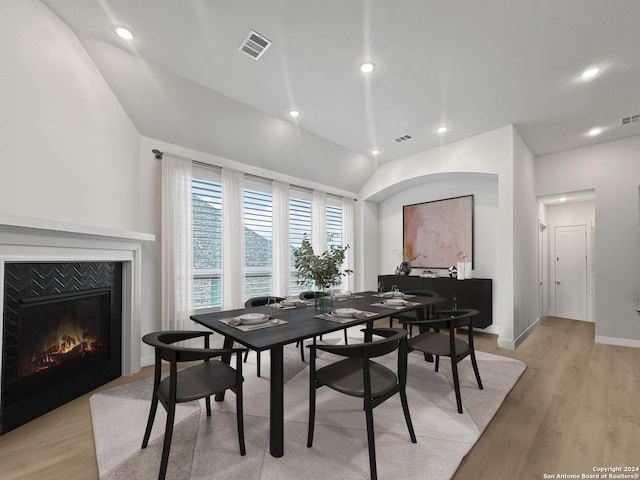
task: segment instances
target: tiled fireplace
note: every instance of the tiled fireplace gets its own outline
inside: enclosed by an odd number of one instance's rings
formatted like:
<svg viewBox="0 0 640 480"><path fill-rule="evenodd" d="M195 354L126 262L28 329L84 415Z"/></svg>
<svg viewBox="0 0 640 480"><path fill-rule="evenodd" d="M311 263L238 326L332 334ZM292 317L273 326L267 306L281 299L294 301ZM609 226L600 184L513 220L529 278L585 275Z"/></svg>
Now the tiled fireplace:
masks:
<svg viewBox="0 0 640 480"><path fill-rule="evenodd" d="M2 340L0 351L0 434L13 429L119 376L135 373L140 367L140 327L139 320L141 254L143 242L155 240L153 235L50 222L22 217L0 215L0 288Z"/></svg>

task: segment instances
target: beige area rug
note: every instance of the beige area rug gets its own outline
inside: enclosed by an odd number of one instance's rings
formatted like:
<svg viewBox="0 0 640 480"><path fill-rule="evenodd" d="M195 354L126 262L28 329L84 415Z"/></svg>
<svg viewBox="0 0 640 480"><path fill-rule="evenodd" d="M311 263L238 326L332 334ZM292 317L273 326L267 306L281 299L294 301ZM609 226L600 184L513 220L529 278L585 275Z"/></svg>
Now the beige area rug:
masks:
<svg viewBox="0 0 640 480"><path fill-rule="evenodd" d="M245 384L244 388L246 456L240 457L237 440L234 393L228 393L224 402L213 402L212 418L206 416L203 401L179 406L170 457L167 478L197 480L231 479L296 480L301 478L350 480L369 478L366 426L361 400L345 396L326 388L318 389L314 446L306 448L308 412L308 364L300 362L299 351L293 348L285 350L285 455L274 459L269 453L269 354L262 353L262 378L255 376L255 352L244 365ZM477 351L480 372L485 389L478 390L469 359L459 364L464 414L457 413L448 359L442 359L439 373L417 353L409 354L408 400L418 444L410 442L398 395L374 409L378 474L380 479L450 479L461 461L477 440L527 366L519 361ZM166 416L159 406L149 448L140 450L150 404L152 381L148 379L101 392L92 396L90 402L100 480L140 480L157 478ZM335 359L327 354L317 360L320 366ZM395 369L396 356L380 361ZM355 344L360 336L359 328L349 333ZM340 333L333 339L324 339L338 344Z"/></svg>

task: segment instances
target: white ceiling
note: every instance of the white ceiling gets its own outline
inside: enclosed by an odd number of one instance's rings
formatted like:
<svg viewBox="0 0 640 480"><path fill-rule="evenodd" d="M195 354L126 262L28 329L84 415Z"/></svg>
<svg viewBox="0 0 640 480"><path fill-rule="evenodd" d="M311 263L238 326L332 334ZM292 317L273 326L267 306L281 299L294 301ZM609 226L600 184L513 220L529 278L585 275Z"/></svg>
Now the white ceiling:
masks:
<svg viewBox="0 0 640 480"><path fill-rule="evenodd" d="M640 121L622 127L620 118L640 112L640 2L636 0L321 0L41 0L72 28L143 135L355 192L359 190L380 162L388 161L513 123L536 156L640 133ZM251 28L274 42L258 61L238 51L238 47ZM578 81L580 72L593 64L602 67L602 73L591 82ZM130 43L116 36L112 27L123 24L136 34ZM373 60L378 68L368 76L358 71L363 60ZM592 139L584 134L595 125L604 129L602 134ZM290 119L286 113L293 106L302 112L297 120ZM450 128L443 136L434 131L442 123ZM393 140L407 133L413 139L400 143ZM369 152L374 145L382 151L376 159Z"/></svg>
<svg viewBox="0 0 640 480"><path fill-rule="evenodd" d="M575 203L594 203L595 199L595 190L585 190L583 191L568 192L542 196L537 197L538 200L548 207L550 207Z"/></svg>

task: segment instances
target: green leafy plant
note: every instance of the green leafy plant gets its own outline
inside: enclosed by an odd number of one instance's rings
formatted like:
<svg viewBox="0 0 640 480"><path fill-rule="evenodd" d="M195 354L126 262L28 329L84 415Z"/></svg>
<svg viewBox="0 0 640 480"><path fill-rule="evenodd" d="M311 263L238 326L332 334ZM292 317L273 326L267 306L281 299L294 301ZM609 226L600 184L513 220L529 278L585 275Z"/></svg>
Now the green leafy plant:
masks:
<svg viewBox="0 0 640 480"><path fill-rule="evenodd" d="M340 284L342 277L354 273L348 269L340 270L344 261L346 251L350 245L340 246L333 245L320 255L316 255L311 244L305 235L302 240L301 246L293 249L294 265L298 272L297 285L307 285L311 283L320 290Z"/></svg>

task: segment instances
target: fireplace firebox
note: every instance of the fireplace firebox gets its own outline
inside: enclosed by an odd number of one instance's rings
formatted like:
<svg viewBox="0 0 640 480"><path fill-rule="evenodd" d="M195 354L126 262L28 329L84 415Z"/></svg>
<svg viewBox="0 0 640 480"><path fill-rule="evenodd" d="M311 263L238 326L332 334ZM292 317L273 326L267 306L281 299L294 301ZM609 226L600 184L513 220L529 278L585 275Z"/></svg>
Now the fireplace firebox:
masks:
<svg viewBox="0 0 640 480"><path fill-rule="evenodd" d="M3 338L2 389L2 403L0 423L0 434L13 429L121 375L122 297L122 265L118 262L86 262L69 264L51 263L44 264L16 263L5 263Z"/></svg>

